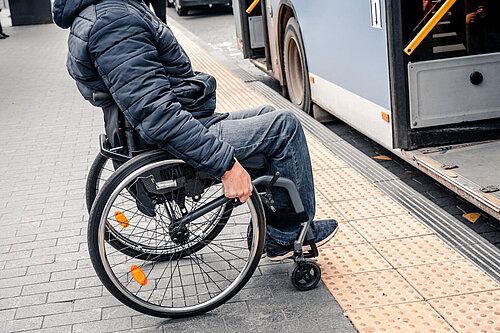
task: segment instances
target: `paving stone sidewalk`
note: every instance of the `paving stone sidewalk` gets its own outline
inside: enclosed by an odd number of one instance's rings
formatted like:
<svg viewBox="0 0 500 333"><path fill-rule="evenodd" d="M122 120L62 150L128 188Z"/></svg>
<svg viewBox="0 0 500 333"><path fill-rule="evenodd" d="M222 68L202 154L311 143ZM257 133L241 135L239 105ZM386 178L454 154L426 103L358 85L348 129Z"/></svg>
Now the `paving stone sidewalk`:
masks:
<svg viewBox="0 0 500 333"><path fill-rule="evenodd" d="M1 149L0 172L0 332L33 330L50 332L173 331L278 331L295 332L307 330L320 331L351 332L355 331L331 295L322 283L316 290L305 293L296 292L289 281L290 264L271 264L265 259L246 287L230 302L204 316L174 321L145 316L122 305L105 290L95 275L88 256L86 241L87 214L84 204L84 189L86 174L97 152L97 136L103 129L101 112L83 100L65 69L66 41L68 32L51 25L30 26L13 28L4 26L12 38L0 41L0 116L2 127L0 134Z"/></svg>

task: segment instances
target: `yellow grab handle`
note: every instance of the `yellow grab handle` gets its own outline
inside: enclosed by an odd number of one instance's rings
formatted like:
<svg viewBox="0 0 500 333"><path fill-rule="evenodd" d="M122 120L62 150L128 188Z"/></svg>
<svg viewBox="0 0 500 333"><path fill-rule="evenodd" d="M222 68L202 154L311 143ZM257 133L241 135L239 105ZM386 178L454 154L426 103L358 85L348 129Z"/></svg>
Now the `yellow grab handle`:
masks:
<svg viewBox="0 0 500 333"><path fill-rule="evenodd" d="M258 4L261 1L259 0L254 0L251 5L247 8L246 13L249 14L251 13Z"/></svg>
<svg viewBox="0 0 500 333"><path fill-rule="evenodd" d="M457 0L446 0L445 2L431 18L414 38L407 46L403 51L410 56L413 52L420 44L442 18L448 11Z"/></svg>

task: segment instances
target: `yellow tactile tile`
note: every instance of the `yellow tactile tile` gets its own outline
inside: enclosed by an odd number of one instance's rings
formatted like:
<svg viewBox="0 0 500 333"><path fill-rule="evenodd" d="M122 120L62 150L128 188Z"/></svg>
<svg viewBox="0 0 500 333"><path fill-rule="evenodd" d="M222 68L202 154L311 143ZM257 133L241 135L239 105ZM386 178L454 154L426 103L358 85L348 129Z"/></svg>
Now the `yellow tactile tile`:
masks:
<svg viewBox="0 0 500 333"><path fill-rule="evenodd" d="M401 275L409 282L427 299L457 295L468 293L484 291L500 288L498 284L471 263L464 259L456 261L444 262L408 267L398 269Z"/></svg>
<svg viewBox="0 0 500 333"><path fill-rule="evenodd" d="M457 332L484 333L489 333L500 332L500 290L495 291L481 292L451 297L434 299L429 302Z"/></svg>
<svg viewBox="0 0 500 333"><path fill-rule="evenodd" d="M388 197L384 196L379 196L377 197L371 197L353 200L333 202L331 203L349 220L354 220L372 218L376 217L403 214L408 212L405 210Z"/></svg>
<svg viewBox="0 0 500 333"><path fill-rule="evenodd" d="M318 170L340 168L345 168L349 167L349 165L331 152L328 152L323 149L318 149L313 145L309 144L309 149L312 165L314 171Z"/></svg>
<svg viewBox="0 0 500 333"><path fill-rule="evenodd" d="M379 254L375 250L370 244L364 243L365 244L360 244L327 248L322 247L320 250L320 255L316 258L322 270L322 275L325 277L346 274L351 274L363 272L387 269L391 268L388 262Z"/></svg>
<svg viewBox="0 0 500 333"><path fill-rule="evenodd" d="M267 99L252 89L206 52L199 46L191 40L175 27L175 25L171 25L170 27L190 58L194 69L211 74L217 79L217 106L216 111L221 112L229 112L270 103Z"/></svg>
<svg viewBox="0 0 500 333"><path fill-rule="evenodd" d="M315 193L316 203L316 210L314 220L329 219L334 219L338 222L343 222L347 220L343 217L341 213L316 189Z"/></svg>
<svg viewBox="0 0 500 333"><path fill-rule="evenodd" d="M315 139L311 139L308 135L307 138L308 146L313 168L313 170L329 169L338 168L345 168L350 166L344 161Z"/></svg>
<svg viewBox="0 0 500 333"><path fill-rule="evenodd" d="M403 267L438 262L464 259L460 255L435 235L427 235L386 241L373 243L371 244L395 267Z"/></svg>
<svg viewBox="0 0 500 333"><path fill-rule="evenodd" d="M364 243L368 243L349 223L339 223L338 231L332 239L328 242L322 246L322 248L331 247L351 245Z"/></svg>
<svg viewBox="0 0 500 333"><path fill-rule="evenodd" d="M407 333L409 332L428 333L453 332L453 330L439 315L430 305L425 302L418 302L404 304L384 306L346 311L347 315L359 331L361 333L388 332L398 332Z"/></svg>
<svg viewBox="0 0 500 333"><path fill-rule="evenodd" d="M432 232L415 219L410 214L401 214L398 215L351 221L351 223L357 230L361 234L370 242L374 242L399 238L425 235L432 234Z"/></svg>
<svg viewBox="0 0 500 333"><path fill-rule="evenodd" d="M360 184L344 183L334 183L330 184L325 182L318 182L315 186L329 201L333 202L337 201L354 200L363 198L376 197L383 196L382 192L373 185L364 183ZM316 173L320 173L324 170L317 170Z"/></svg>
<svg viewBox="0 0 500 333"><path fill-rule="evenodd" d="M337 276L330 276L323 279L324 283L341 306L345 310L370 307L385 305L422 301L422 297L394 270L379 271Z"/></svg>
<svg viewBox="0 0 500 333"><path fill-rule="evenodd" d="M349 167L347 168L330 169L320 170L316 172L314 178L315 184L327 184L333 186L339 183L354 183L371 185L361 174Z"/></svg>

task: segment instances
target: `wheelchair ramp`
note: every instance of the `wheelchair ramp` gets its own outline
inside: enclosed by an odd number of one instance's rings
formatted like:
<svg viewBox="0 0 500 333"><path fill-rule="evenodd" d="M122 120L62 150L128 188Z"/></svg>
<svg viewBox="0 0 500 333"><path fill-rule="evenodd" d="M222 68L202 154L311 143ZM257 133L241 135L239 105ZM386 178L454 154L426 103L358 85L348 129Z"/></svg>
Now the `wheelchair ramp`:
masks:
<svg viewBox="0 0 500 333"><path fill-rule="evenodd" d="M405 152L404 154L409 156L430 175L454 191L459 193L468 198L478 206L500 221L500 171L498 167L500 164L500 141L494 141L492 142L486 142L470 144L449 146Z"/></svg>
<svg viewBox="0 0 500 333"><path fill-rule="evenodd" d="M335 238L323 247L317 260L321 267L323 281L359 332L387 331L391 332L432 331L440 332L491 331L499 329L500 315L498 306L500 297L500 255L498 250L460 226L458 221L417 194L412 192L395 176L375 163L317 122L303 113L260 82L255 81L248 73L236 68L231 73L199 46L200 41L181 28L174 26L173 30L192 60L196 69L214 74L224 92L224 98L230 97L231 103L243 99L249 103L231 109L225 100L221 102L220 110L229 111L266 103L296 111L306 130L315 178L317 208L316 219L333 218L339 221L340 229Z"/></svg>

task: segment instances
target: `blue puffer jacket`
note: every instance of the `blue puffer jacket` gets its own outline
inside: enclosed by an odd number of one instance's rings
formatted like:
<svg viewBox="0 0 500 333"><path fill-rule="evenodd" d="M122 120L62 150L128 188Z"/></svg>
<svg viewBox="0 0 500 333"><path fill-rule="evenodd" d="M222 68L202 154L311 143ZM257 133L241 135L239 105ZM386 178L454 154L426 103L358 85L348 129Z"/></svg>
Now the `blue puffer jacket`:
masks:
<svg viewBox="0 0 500 333"><path fill-rule="evenodd" d="M234 149L229 145L208 132L207 127L227 115L214 113L216 81L212 76L193 71L189 58L175 38L171 30L163 23L139 0L56 0L53 9L54 19L57 25L65 29L71 27L68 44L69 48L67 67L70 74L76 81L78 88L84 97L96 106L106 107L116 103L144 140L166 150L195 167L203 170L216 177L221 177L227 169L234 156ZM93 92L111 92L113 99L98 103L92 101Z"/></svg>

